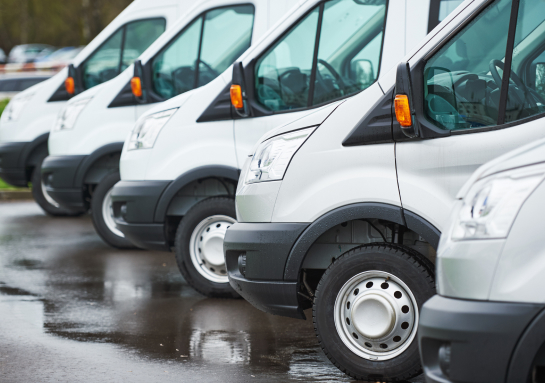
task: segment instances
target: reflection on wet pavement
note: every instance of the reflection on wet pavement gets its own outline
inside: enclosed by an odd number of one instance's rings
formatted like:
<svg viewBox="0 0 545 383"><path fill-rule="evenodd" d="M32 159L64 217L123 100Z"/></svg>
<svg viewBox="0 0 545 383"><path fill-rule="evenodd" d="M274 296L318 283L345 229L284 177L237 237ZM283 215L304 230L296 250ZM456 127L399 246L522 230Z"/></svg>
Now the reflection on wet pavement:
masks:
<svg viewBox="0 0 545 383"><path fill-rule="evenodd" d="M0 382L63 381L137 382L172 381L212 382L281 381L350 381L331 364L318 346L311 322L267 315L242 300L205 299L190 288L179 274L172 253L113 250L103 243L94 232L90 218L47 218L33 202L7 202L0 205Z"/></svg>

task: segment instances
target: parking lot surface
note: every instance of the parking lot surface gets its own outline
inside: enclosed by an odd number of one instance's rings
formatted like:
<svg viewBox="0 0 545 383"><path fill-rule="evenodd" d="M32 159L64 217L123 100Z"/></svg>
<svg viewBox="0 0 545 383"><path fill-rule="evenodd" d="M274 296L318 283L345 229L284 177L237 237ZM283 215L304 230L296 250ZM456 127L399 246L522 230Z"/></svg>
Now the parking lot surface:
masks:
<svg viewBox="0 0 545 383"><path fill-rule="evenodd" d="M45 216L34 202L2 202L0 206L0 382L155 382L246 382L351 381L348 377L335 368L321 351L314 334L311 320L304 321L268 315L254 308L243 300L221 300L204 298L189 287L178 272L172 253L116 250L105 245L95 233L89 217L71 218L52 218ZM424 382L421 377L414 382Z"/></svg>

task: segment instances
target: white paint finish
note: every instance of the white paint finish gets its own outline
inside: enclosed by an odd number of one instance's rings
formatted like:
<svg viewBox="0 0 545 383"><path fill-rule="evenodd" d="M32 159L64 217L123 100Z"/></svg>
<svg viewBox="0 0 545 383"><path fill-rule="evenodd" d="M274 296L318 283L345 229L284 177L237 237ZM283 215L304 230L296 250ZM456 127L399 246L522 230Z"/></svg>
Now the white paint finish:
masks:
<svg viewBox="0 0 545 383"><path fill-rule="evenodd" d="M342 142L361 118L383 94L379 86L375 84L363 92L346 101L337 108L313 134L294 156L284 178L276 203L272 222L312 222L325 213L338 207L354 203L369 201L400 205L395 171L394 150L393 144L370 145L351 147L343 147Z"/></svg>
<svg viewBox="0 0 545 383"><path fill-rule="evenodd" d="M378 76L380 76L398 63L399 61L406 53L405 44L406 37L405 18L406 0L390 0L388 6L388 12L386 22L386 28L384 36L381 62ZM427 15L426 9L418 8L419 12L417 18L413 21L416 23L423 23L427 24L427 18L425 21L423 16ZM421 37L425 36L425 33L421 36Z"/></svg>
<svg viewBox="0 0 545 383"><path fill-rule="evenodd" d="M333 111L342 101L338 101L316 109L297 111L289 113L283 113L265 117L255 118L247 118L235 120L235 137L237 156L239 167L243 165L246 158L254 153L260 143L274 136L302 127L307 127L321 124Z"/></svg>
<svg viewBox="0 0 545 383"><path fill-rule="evenodd" d="M414 30L414 33L405 34L405 54L422 44L422 41L428 33L429 13L430 0L406 0L405 24L407 30Z"/></svg>
<svg viewBox="0 0 545 383"><path fill-rule="evenodd" d="M437 293L444 296L463 299L475 299L484 300L488 299L494 276L495 268L506 239L452 241L450 237L453 225L458 215L463 201L456 201L442 235L437 252L436 265L436 279Z"/></svg>
<svg viewBox="0 0 545 383"><path fill-rule="evenodd" d="M545 285L545 247L543 243L543 229L545 222L543 213L545 204L545 183L542 183L526 201L519 212L507 238L505 246L501 254L489 299L496 301L505 301L539 303L545 303L545 296L543 292Z"/></svg>
<svg viewBox="0 0 545 383"><path fill-rule="evenodd" d="M49 132L60 110L66 105L66 101L47 102L58 88L62 86L67 76L66 67L50 79L34 86L19 94L21 95L33 93L33 97L26 105L19 119L14 122L8 122L0 119L0 142L26 142L31 141L43 134ZM83 49L71 62L77 67L84 61L114 33L122 26L132 21L144 18L163 17L167 20L167 28L171 26L183 11L194 2L190 0L137 0L132 3L122 12Z"/></svg>
<svg viewBox="0 0 545 383"><path fill-rule="evenodd" d="M270 182L266 182L243 185L239 193L236 198L237 208L237 219L242 222L271 222L274 206L282 181L271 181Z"/></svg>
<svg viewBox="0 0 545 383"><path fill-rule="evenodd" d="M145 151L150 158L145 175L138 180L173 180L188 171L201 166L218 164L238 168L235 153L233 130L233 120L197 123L196 121L210 103L224 88L226 84L223 77L219 77L204 87L194 90L189 98L184 102L182 107L175 113L161 131L153 148ZM126 158L131 155L132 151L126 152L122 154ZM121 176L124 181L125 172Z"/></svg>
<svg viewBox="0 0 545 383"><path fill-rule="evenodd" d="M411 211L426 219L434 225L441 231L445 224L458 191L478 167L500 155L527 143L537 140L545 136L545 130L543 126L544 118L508 128L486 132L457 135L437 139L410 141L396 144L396 153L399 183L399 188L404 209Z"/></svg>

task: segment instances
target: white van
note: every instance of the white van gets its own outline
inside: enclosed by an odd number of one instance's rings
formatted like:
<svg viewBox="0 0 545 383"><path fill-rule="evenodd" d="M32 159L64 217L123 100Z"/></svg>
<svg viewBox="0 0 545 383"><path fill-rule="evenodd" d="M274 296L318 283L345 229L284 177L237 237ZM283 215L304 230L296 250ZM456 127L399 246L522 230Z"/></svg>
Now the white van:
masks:
<svg viewBox="0 0 545 383"><path fill-rule="evenodd" d="M230 282L234 289L255 306L269 313L305 319L304 309L313 308L313 320L320 344L331 361L350 376L371 381L407 380L421 372L416 336L420 307L435 292L434 277L435 252L457 192L477 167L508 150L545 136L545 2L538 0L467 0L445 19L407 59L365 91L343 102L326 107L305 118L270 132L256 145L241 174L236 199L238 221L226 233L224 247Z"/></svg>
<svg viewBox="0 0 545 383"><path fill-rule="evenodd" d="M205 87L165 103L146 113L138 122L131 137L126 141L121 159L121 182L114 187L112 197L117 226L125 236L140 247L167 251L174 247L179 268L187 281L200 292L208 296L232 296L236 294L229 285L224 260L222 244L226 229L236 221L234 194L241 167L261 135L274 127L302 117L326 105L348 97L370 86L382 71L391 67L426 35L430 24L437 25L440 14L435 2L420 1L406 7L405 0L354 1L350 0L321 1L311 0L292 13L265 38L248 52L226 73ZM231 107L230 92L235 99L238 95L241 108L236 111Z"/></svg>
<svg viewBox="0 0 545 383"><path fill-rule="evenodd" d="M99 235L112 246L120 248L133 246L116 227L111 214L110 190L119 179L119 160L124 140L140 116L156 104L211 82L227 68L258 39L264 34L272 23L289 10L290 0L207 0L199 2L139 57L136 63L113 80L91 89L73 98L61 112L51 131L49 139L49 154L42 165L42 180L47 193L62 206L72 209L87 210L90 206L94 225ZM168 112L158 120L166 121L172 113Z"/></svg>
<svg viewBox="0 0 545 383"><path fill-rule="evenodd" d="M115 77L131 64L135 59L181 15L192 2L188 0L135 0L74 58L69 68L65 68L49 80L32 87L14 97L5 110L0 120L0 177L9 184L26 187L30 181L33 185L32 191L35 200L48 214L57 216L79 214L81 211L62 208L50 197L41 185L40 176L41 163L48 153L47 144L49 133L59 111L72 96Z"/></svg>
<svg viewBox="0 0 545 383"><path fill-rule="evenodd" d="M542 292L545 288L545 270L544 245L541 231L545 208L545 140L540 140L509 153L485 165L477 171L459 192L455 206L441 238L437 253L437 295L426 302L421 311L418 336L422 361L427 382L543 382L545 367L545 298Z"/></svg>

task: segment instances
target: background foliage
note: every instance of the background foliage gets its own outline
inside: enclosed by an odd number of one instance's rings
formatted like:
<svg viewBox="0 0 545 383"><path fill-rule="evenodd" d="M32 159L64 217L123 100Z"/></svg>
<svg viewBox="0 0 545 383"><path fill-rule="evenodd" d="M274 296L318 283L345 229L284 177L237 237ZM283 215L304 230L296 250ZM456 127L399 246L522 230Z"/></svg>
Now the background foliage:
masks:
<svg viewBox="0 0 545 383"><path fill-rule="evenodd" d="M40 43L49 44L57 47L86 45L125 8L130 4L133 0L0 0L0 47L8 54L12 47L19 44L34 43Z"/></svg>

